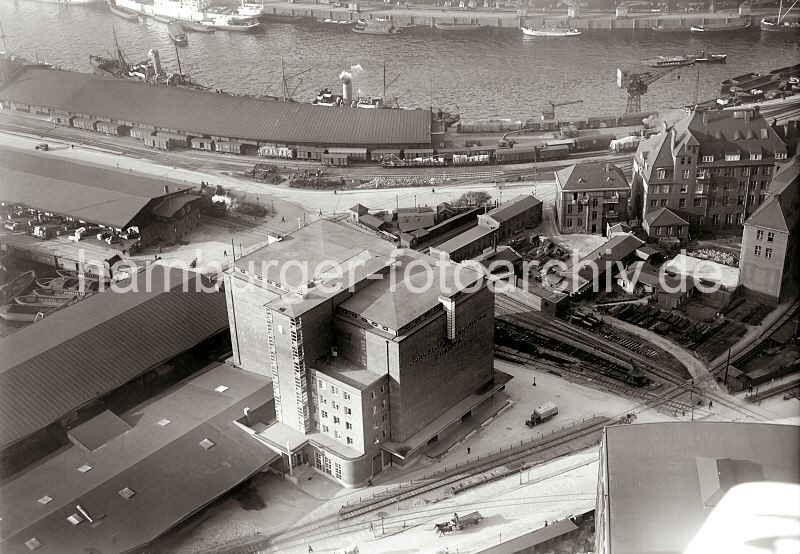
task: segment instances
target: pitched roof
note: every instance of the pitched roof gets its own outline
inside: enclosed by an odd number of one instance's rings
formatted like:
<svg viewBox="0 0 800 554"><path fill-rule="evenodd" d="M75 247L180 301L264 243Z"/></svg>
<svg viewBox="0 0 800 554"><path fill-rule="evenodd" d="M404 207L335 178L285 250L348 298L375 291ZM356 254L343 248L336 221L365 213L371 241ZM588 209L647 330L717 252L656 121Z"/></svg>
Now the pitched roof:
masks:
<svg viewBox="0 0 800 554"><path fill-rule="evenodd" d="M790 186L797 188L800 184L800 152L791 160L777 169L769 186L769 192L773 194L779 194L785 190Z"/></svg>
<svg viewBox="0 0 800 554"><path fill-rule="evenodd" d="M377 230L386 222L380 217L367 213L359 217L359 222L367 226Z"/></svg>
<svg viewBox="0 0 800 554"><path fill-rule="evenodd" d="M745 224L778 231L791 232L795 229L800 221L800 165L796 157L794 162L782 166L776 174L770 187L771 193L764 202L751 216Z"/></svg>
<svg viewBox="0 0 800 554"><path fill-rule="evenodd" d="M349 209L349 211L357 213L359 215L363 215L369 212L368 208L359 203L356 204Z"/></svg>
<svg viewBox="0 0 800 554"><path fill-rule="evenodd" d="M775 131L756 109L733 109L722 110L695 111L676 123L674 127L675 139L672 152L676 153L690 144L699 144L703 156L713 154L717 157L723 157L727 154L740 154L743 159L748 159L751 153L773 156L777 153L786 153L786 146Z"/></svg>
<svg viewBox="0 0 800 554"><path fill-rule="evenodd" d="M485 236L497 232L493 229L482 225L478 225L467 230L434 247L436 250L450 254L479 240Z"/></svg>
<svg viewBox="0 0 800 554"><path fill-rule="evenodd" d="M163 182L164 181L71 162L50 157L25 153L6 149L0 151L0 201L12 202L49 212L76 218L85 221L122 228L131 223L137 215L151 200L194 187ZM171 192L165 192L165 183Z"/></svg>
<svg viewBox="0 0 800 554"><path fill-rule="evenodd" d="M149 542L255 473L278 456L234 424L247 406L253 411L262 406L272 407L272 385L264 377L222 364L179 384L161 396L151 399L119 416L131 427L124 435L108 438L102 447L90 452L76 446L65 448L1 485L0 496L15 509L4 512L0 548L5 552L28 552L24 542L34 538L41 544L36 553L81 553L90 547L99 552L126 552ZM76 505L82 506L100 525L82 521L72 526L66 519L77 512ZM36 501L46 495L53 499L44 505ZM209 449L200 444L205 439L214 444ZM92 468L86 472L76 471L84 464ZM228 388L222 392L215 390L220 384Z"/></svg>
<svg viewBox="0 0 800 554"><path fill-rule="evenodd" d="M603 244L571 266L573 272L576 267L581 267L591 262L613 262L620 261L634 252L645 243L631 233L626 234L616 234Z"/></svg>
<svg viewBox="0 0 800 554"><path fill-rule="evenodd" d="M704 496L710 498L718 487L727 481L716 466L709 476L704 458L721 462L719 469L733 469L733 482L751 481L756 473L765 481L798 483L797 460L800 453L800 434L797 426L749 423L691 422L671 422L610 426L604 430L601 468L605 467L608 514L607 518L609 545L615 554L643 554L673 552L683 552L711 512L704 502Z"/></svg>
<svg viewBox="0 0 800 554"><path fill-rule="evenodd" d="M689 223L668 208L664 207L646 214L645 219L649 226L656 226L689 225Z"/></svg>
<svg viewBox="0 0 800 554"><path fill-rule="evenodd" d="M73 114L84 114L194 134L286 143L355 146L359 145L422 144L430 143L431 117L427 110L379 110L335 109L303 103L295 103L224 94L178 87L163 86L128 80L102 78L87 74L56 70L29 68L0 89L0 99L53 108Z"/></svg>
<svg viewBox="0 0 800 554"><path fill-rule="evenodd" d="M635 157L637 159L645 180L649 181L653 170L656 165L662 166L667 165L672 165L672 160L667 139L672 131L670 131L652 136L640 142L636 152Z"/></svg>
<svg viewBox="0 0 800 554"><path fill-rule="evenodd" d="M397 214L397 220L399 229L403 232L409 232L424 228L428 228L434 226L435 223L436 213L432 212L422 212L415 214L401 213Z"/></svg>
<svg viewBox="0 0 800 554"><path fill-rule="evenodd" d="M65 416L88 402L100 397L228 327L225 298L222 293L199 292L194 289L201 278L196 274L158 265L114 286L55 313L36 323L0 339L0 391L0 449L5 447Z"/></svg>
<svg viewBox="0 0 800 554"><path fill-rule="evenodd" d="M560 191L617 190L630 188L627 180L621 170L614 164L602 162L587 162L573 165L556 172L556 180Z"/></svg>
<svg viewBox="0 0 800 554"><path fill-rule="evenodd" d="M486 215L501 223L509 220L529 210L541 205L541 201L531 194L526 195L520 195L509 201L489 211Z"/></svg>

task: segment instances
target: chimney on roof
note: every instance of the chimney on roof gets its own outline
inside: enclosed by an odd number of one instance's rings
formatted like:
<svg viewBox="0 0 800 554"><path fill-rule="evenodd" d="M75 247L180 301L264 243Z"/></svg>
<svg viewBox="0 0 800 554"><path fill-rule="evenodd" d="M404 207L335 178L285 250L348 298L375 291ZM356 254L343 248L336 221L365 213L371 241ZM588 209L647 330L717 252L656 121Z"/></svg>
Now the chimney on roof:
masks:
<svg viewBox="0 0 800 554"><path fill-rule="evenodd" d="M164 185L163 190L164 188L164 194L169 194L169 187L168 185Z"/></svg>

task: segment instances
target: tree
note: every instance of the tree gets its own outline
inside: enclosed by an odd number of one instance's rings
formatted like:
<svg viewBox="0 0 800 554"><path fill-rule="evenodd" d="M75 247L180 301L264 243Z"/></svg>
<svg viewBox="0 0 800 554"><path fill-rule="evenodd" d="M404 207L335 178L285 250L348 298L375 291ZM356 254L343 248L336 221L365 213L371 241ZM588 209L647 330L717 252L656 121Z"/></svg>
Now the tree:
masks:
<svg viewBox="0 0 800 554"><path fill-rule="evenodd" d="M491 196L487 192L481 191L471 191L463 194L451 204L457 207L470 206L480 206L487 203L491 200Z"/></svg>

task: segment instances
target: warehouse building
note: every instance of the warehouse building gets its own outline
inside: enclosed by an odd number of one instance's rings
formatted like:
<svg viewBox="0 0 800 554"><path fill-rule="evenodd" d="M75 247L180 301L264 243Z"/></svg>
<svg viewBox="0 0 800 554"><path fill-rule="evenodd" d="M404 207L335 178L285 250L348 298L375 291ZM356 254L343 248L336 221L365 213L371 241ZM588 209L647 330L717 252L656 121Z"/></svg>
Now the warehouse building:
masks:
<svg viewBox="0 0 800 554"><path fill-rule="evenodd" d="M412 251L395 251L391 243L335 223L319 220L239 260L225 279L235 365L272 380L277 421L256 435L283 456L285 472L306 464L347 486L359 486L391 464L402 465L415 457L426 445L501 389L509 376L493 370L493 294L480 273Z"/></svg>
<svg viewBox="0 0 800 554"><path fill-rule="evenodd" d="M129 127L131 136L148 142L151 147L168 149L182 142L188 148L195 138L225 143L232 141L256 150L260 147L339 147L333 153L323 154L323 162L335 164L348 159L350 151L341 148L361 148L359 157L366 159L366 148L431 148L431 114L425 110L398 110L334 109L303 103L284 102L126 80L101 78L90 74L29 67L0 88L0 103L4 108L49 116L52 121L63 124L73 117Z"/></svg>
<svg viewBox="0 0 800 554"><path fill-rule="evenodd" d="M601 440L599 478L595 516L596 530L595 552L599 554L658 554L683 552L733 487L745 483L762 482L799 484L797 461L800 454L800 435L797 426L747 423L689 422L669 422L605 427ZM730 521L726 521L725 534L734 531ZM794 522L787 521L796 537L796 513ZM720 551L715 548L699 552ZM754 521L754 529L760 526Z"/></svg>

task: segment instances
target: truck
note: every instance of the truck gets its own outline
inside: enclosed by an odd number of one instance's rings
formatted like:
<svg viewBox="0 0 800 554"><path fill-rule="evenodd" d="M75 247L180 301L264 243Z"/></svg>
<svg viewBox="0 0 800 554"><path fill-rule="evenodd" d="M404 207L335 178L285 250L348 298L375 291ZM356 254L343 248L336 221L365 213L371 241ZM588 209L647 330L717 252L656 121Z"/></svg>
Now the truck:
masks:
<svg viewBox="0 0 800 554"><path fill-rule="evenodd" d="M529 428L545 422L558 414L558 409L556 405L551 402L547 402L534 410L530 417L525 423Z"/></svg>

